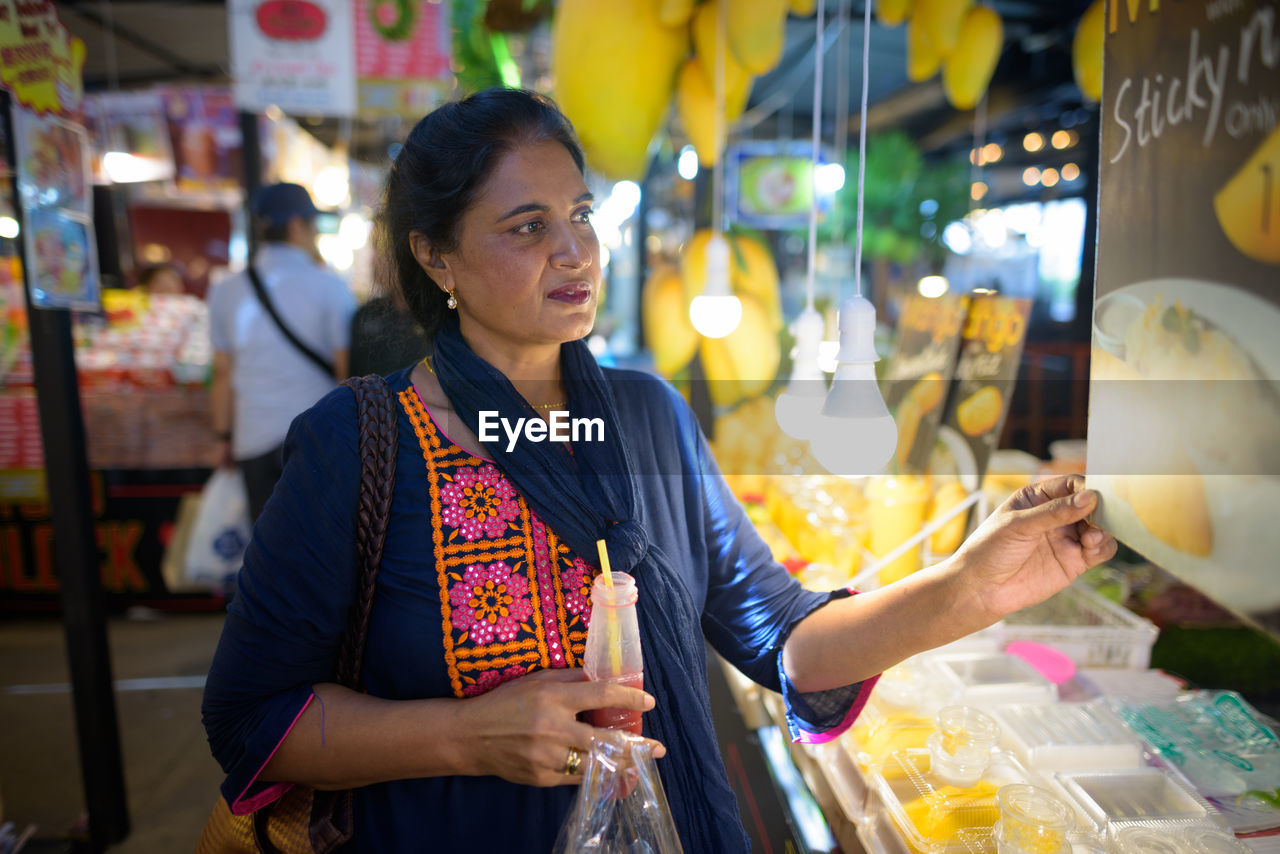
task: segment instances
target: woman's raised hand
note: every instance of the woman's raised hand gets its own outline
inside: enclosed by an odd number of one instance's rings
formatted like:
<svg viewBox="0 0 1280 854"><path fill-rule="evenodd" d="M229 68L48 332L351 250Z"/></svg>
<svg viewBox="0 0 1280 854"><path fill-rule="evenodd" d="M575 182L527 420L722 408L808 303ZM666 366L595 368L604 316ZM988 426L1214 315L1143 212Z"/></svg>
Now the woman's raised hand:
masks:
<svg viewBox="0 0 1280 854"><path fill-rule="evenodd" d="M582 669L544 669L501 685L485 694L464 702L466 731L459 774L494 775L512 782L539 787L581 783L581 766L589 752L595 728L576 719L579 713L593 709L614 707L644 712L655 706L653 697L641 690L611 683L586 681ZM665 747L650 739L656 759L666 754Z"/></svg>
<svg viewBox="0 0 1280 854"><path fill-rule="evenodd" d="M976 604L991 622L1038 602L1063 589L1087 569L1108 560L1116 553L1117 544L1114 537L1084 520L1097 507L1098 493L1086 489L1083 476L1072 474L1047 480L1022 488L1003 503L967 540L955 557L963 564L965 584L976 598Z"/></svg>

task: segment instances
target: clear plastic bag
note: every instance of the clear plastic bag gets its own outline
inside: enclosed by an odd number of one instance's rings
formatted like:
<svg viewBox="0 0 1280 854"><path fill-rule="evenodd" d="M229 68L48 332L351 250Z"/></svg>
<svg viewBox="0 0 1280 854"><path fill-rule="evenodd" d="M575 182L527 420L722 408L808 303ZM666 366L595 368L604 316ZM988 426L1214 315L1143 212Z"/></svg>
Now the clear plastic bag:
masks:
<svg viewBox="0 0 1280 854"><path fill-rule="evenodd" d="M623 731L597 730L594 741L585 760L583 781L555 844L552 854L682 854L682 849L650 747L642 738Z"/></svg>

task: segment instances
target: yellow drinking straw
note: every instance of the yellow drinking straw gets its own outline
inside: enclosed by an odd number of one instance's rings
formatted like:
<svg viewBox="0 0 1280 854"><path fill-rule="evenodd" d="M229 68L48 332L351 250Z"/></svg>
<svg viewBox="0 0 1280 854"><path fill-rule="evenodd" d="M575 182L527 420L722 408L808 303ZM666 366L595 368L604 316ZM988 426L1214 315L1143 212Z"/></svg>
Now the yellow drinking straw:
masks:
<svg viewBox="0 0 1280 854"><path fill-rule="evenodd" d="M621 674L622 667L620 630L615 609L611 607L605 609L607 638L613 675L617 676ZM613 580L606 546L604 539L598 539L597 544L605 586L611 590L613 589Z"/></svg>

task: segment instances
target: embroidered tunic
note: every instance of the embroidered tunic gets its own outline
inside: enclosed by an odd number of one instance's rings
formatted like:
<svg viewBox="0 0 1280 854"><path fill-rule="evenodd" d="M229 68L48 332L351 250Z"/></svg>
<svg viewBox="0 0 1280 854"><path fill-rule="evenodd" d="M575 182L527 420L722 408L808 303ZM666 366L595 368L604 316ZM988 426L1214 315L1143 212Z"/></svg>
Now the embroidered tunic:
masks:
<svg viewBox="0 0 1280 854"><path fill-rule="evenodd" d="M384 698L472 697L539 668L581 666L590 611L589 588L597 569L557 540L495 465L458 447L432 422L405 370L388 377L401 408L397 475L363 672L367 692ZM295 421L286 443L285 472L254 531L206 688L203 716L214 754L227 774L222 790L235 813L251 811L281 796L290 784L259 782L258 775L312 697L311 685L329 680L354 587L354 516L359 477L355 408L352 393L339 388ZM721 655L761 684L783 692L793 716L793 736L823 741L846 729L865 701L870 682L806 696L792 690L780 673L780 651L791 626L834 595L805 592L770 555L716 470L690 411L668 385L642 373L610 371L622 428L638 466L641 521L681 573L702 614L702 632ZM388 782L356 790L356 838L349 848L358 851L549 851L576 791L570 785L536 789L493 777L438 777ZM722 851L746 850L742 828L721 828ZM682 761L670 754L657 765Z"/></svg>

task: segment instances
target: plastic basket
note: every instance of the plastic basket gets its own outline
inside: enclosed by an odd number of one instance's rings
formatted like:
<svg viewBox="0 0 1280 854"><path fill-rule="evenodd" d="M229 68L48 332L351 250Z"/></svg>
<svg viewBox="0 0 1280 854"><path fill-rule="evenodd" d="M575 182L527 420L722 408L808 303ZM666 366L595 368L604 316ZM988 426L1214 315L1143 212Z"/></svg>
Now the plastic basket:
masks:
<svg viewBox="0 0 1280 854"><path fill-rule="evenodd" d="M1154 624L1106 598L1079 581L1045 601L1006 617L1001 630L1003 642L1028 641L1049 645L1070 657L1078 667L1143 670L1149 666L1151 651L1159 630Z"/></svg>

